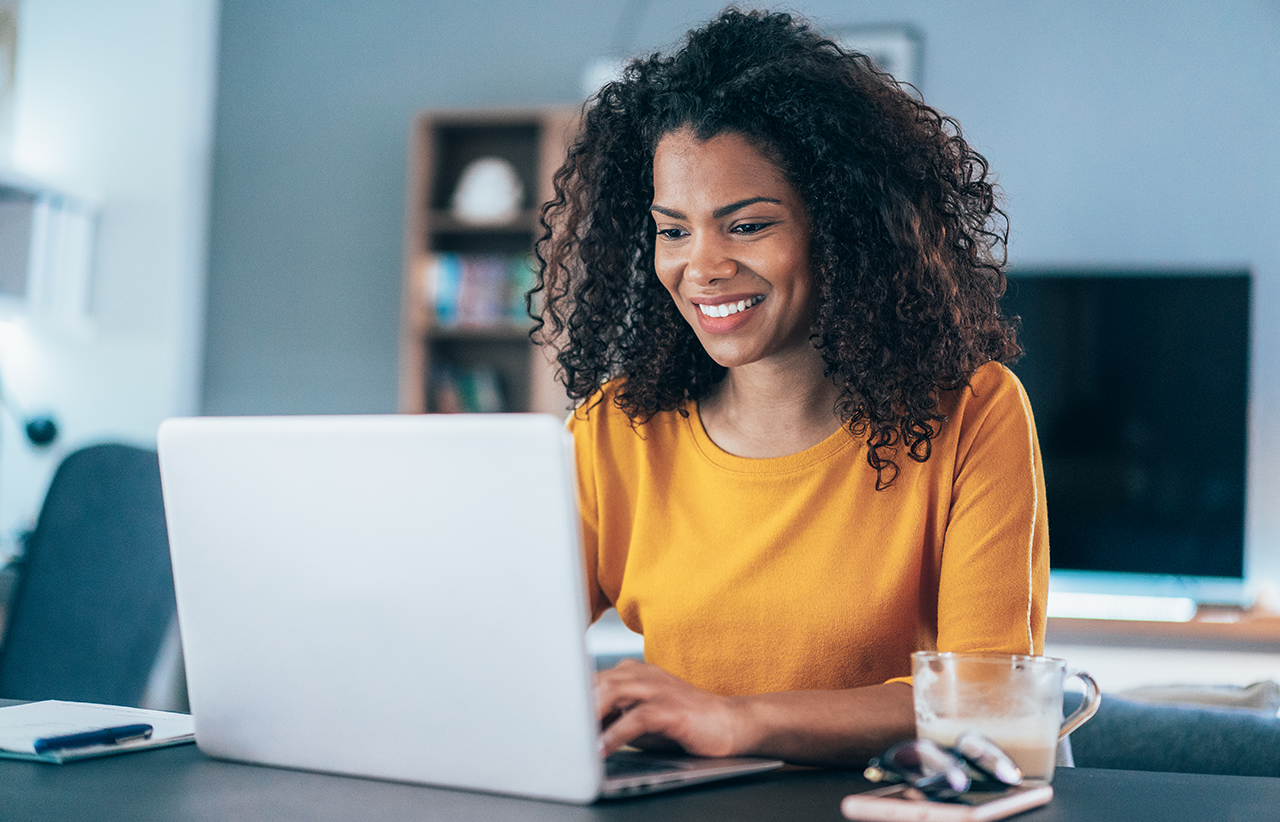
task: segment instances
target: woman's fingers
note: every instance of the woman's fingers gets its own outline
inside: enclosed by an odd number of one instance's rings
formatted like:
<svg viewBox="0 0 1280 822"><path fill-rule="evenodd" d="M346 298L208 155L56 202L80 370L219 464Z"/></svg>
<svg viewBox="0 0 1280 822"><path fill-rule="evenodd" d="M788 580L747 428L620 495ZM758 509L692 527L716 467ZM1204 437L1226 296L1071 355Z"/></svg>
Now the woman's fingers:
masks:
<svg viewBox="0 0 1280 822"><path fill-rule="evenodd" d="M735 718L730 700L697 688L654 666L631 662L597 674L596 689L598 709L602 724L601 745L606 755L626 744L653 737L669 740L691 753L712 756L730 755L735 752Z"/></svg>
<svg viewBox="0 0 1280 822"><path fill-rule="evenodd" d="M665 701L652 701L639 704L626 712L601 732L601 750L605 756L630 743L642 748L675 747L697 755L715 756L731 754L728 741L722 734L715 733L715 723L708 717L704 727L697 717L690 717L682 706L673 705Z"/></svg>
<svg viewBox="0 0 1280 822"><path fill-rule="evenodd" d="M612 721L611 715L627 710L636 704L650 698L661 685L661 678L666 678L679 682L676 678L656 667L632 660L625 660L616 667L597 673L595 680L595 691L598 715L604 726Z"/></svg>
<svg viewBox="0 0 1280 822"><path fill-rule="evenodd" d="M643 706L639 706L619 715L618 719L602 730L600 737L600 745L602 756L608 756L624 746L644 736L654 734L653 730L648 727L652 720L651 711Z"/></svg>

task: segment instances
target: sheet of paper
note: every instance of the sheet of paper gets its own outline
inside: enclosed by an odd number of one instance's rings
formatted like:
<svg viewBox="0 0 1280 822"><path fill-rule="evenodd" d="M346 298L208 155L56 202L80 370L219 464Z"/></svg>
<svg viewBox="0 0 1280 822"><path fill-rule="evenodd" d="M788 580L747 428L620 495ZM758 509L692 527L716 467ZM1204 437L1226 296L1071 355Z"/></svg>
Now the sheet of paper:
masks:
<svg viewBox="0 0 1280 822"><path fill-rule="evenodd" d="M132 724L150 724L153 728L152 739L137 743L124 743L130 747L148 747L194 734L193 724L190 715L127 707L60 701L41 701L0 708L0 749L33 754L36 739Z"/></svg>

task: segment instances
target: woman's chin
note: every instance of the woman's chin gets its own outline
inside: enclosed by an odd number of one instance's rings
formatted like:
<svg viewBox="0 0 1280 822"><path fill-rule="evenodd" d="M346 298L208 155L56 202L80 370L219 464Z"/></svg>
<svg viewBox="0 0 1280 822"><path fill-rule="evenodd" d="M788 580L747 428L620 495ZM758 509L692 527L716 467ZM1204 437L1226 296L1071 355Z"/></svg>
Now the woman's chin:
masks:
<svg viewBox="0 0 1280 822"><path fill-rule="evenodd" d="M744 346L728 344L722 340L709 341L702 339L704 349L714 362L727 369L731 369L751 364L758 361L761 357L759 352L748 348Z"/></svg>

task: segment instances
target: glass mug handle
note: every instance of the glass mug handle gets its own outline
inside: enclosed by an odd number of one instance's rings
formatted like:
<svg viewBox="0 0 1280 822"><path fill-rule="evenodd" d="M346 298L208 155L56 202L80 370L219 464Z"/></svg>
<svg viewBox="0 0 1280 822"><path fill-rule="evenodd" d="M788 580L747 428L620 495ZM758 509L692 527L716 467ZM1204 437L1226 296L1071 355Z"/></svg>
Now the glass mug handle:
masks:
<svg viewBox="0 0 1280 822"><path fill-rule="evenodd" d="M1059 740L1066 738L1069 734L1090 719L1097 711L1101 703L1101 693L1094 679L1087 672L1072 670L1067 673L1067 678L1074 677L1078 678L1085 686L1085 694L1080 706L1063 721L1058 736Z"/></svg>

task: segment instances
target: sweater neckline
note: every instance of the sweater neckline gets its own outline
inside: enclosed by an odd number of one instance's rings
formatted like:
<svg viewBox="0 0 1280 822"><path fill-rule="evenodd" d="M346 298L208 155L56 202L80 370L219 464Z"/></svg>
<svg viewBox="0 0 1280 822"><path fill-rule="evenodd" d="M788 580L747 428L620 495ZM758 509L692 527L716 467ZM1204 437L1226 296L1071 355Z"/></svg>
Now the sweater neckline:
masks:
<svg viewBox="0 0 1280 822"><path fill-rule="evenodd" d="M760 475L771 474L782 474L800 470L831 458L856 445L856 441L847 428L841 425L823 440L800 452L779 457L754 458L735 455L720 448L708 435L700 417L698 404L695 400L687 406L688 414L684 419L696 446L705 459L720 468L734 472Z"/></svg>

